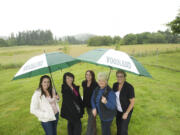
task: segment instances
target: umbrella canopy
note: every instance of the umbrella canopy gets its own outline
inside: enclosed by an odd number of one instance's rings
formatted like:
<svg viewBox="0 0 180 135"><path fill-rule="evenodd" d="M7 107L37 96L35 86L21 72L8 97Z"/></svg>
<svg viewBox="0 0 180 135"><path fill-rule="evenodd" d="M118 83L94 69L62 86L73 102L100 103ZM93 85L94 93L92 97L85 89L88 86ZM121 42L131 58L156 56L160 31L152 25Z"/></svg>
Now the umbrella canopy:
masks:
<svg viewBox="0 0 180 135"><path fill-rule="evenodd" d="M113 49L97 49L90 51L81 55L76 59L86 62L103 66L109 67L113 69L120 69L125 71L128 72L141 76L152 77L147 71L134 57L130 56L126 53L125 52L117 51Z"/></svg>
<svg viewBox="0 0 180 135"><path fill-rule="evenodd" d="M72 57L61 52L55 52L51 53L44 53L38 56L35 56L29 59L20 69L16 74L13 79L14 80L25 78L27 78L43 74L49 73L62 69L69 67L79 62L79 60L75 59Z"/></svg>

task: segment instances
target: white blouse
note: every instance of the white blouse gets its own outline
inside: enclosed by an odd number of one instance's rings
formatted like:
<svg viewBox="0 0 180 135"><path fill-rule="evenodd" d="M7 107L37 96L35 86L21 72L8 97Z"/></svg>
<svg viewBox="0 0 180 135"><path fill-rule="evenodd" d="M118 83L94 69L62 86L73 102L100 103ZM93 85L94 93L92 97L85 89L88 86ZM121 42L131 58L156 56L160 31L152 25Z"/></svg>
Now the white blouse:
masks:
<svg viewBox="0 0 180 135"><path fill-rule="evenodd" d="M119 112L123 112L120 102L120 91L118 91L114 94L116 94L116 99L117 109Z"/></svg>
<svg viewBox="0 0 180 135"><path fill-rule="evenodd" d="M34 114L38 119L40 121L45 122L52 121L56 120L55 114L53 109L47 98L43 95L41 97L41 89L40 91L39 89L35 91L32 97L30 107L30 113ZM58 111L59 113L59 106L57 102L59 101L57 99L55 104Z"/></svg>

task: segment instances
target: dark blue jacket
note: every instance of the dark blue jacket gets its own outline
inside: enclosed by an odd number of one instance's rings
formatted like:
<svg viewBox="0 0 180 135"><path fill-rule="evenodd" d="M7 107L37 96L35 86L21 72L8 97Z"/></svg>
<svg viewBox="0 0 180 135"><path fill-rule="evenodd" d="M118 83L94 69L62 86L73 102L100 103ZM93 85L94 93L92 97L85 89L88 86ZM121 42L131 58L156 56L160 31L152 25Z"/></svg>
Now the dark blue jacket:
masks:
<svg viewBox="0 0 180 135"><path fill-rule="evenodd" d="M116 114L116 96L115 94L109 86L107 86L107 88L108 92L106 97L107 101L107 103L105 104L102 103L101 100L103 94L106 88L102 89L99 88L101 87L97 87L94 91L92 95L91 100L92 109L97 109L97 111L99 115L101 120L104 121L112 121L114 117Z"/></svg>

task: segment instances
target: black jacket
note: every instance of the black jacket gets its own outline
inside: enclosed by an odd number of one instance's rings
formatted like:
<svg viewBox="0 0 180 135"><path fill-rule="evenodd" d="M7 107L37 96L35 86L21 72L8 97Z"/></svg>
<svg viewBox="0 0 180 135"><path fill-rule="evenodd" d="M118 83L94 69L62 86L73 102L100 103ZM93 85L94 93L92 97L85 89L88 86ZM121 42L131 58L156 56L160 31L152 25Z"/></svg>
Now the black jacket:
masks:
<svg viewBox="0 0 180 135"><path fill-rule="evenodd" d="M87 82L85 79L82 83L83 91L83 101L84 107L92 108L91 105L91 97L93 93L93 91L94 91L97 86L98 88L98 86L97 82L92 82L90 86L91 87L87 87Z"/></svg>
<svg viewBox="0 0 180 135"><path fill-rule="evenodd" d="M79 86L75 86L75 85L73 86L76 90L78 92L78 96L75 95L71 88L67 85L63 84L62 87L62 97L63 99L61 109L61 117L62 117L68 120L69 121L74 122L78 120L82 117L84 113L83 104L79 91Z"/></svg>
<svg viewBox="0 0 180 135"><path fill-rule="evenodd" d="M121 106L123 110L123 112L127 112L126 111L130 103L129 99L134 98L135 97L134 88L131 84L125 81L121 90L120 95L120 100ZM117 82L113 84L113 90L114 92L118 91L118 89L119 83Z"/></svg>

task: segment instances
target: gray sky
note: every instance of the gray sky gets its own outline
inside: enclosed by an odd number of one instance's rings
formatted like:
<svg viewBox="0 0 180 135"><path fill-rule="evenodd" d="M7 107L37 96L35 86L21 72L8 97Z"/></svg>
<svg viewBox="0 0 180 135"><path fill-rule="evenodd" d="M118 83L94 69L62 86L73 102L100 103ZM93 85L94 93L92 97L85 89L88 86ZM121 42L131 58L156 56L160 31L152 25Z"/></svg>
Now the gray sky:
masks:
<svg viewBox="0 0 180 135"><path fill-rule="evenodd" d="M66 35L72 35L82 33L88 33L100 35L112 35L110 36L118 35L123 36L129 33L139 33L147 31L152 32L159 30L165 30L166 28L165 24L169 22L174 19L177 14L180 7L180 0L0 0L0 36L9 36L11 32L17 33L19 31L41 29L45 30L49 29L58 37Z"/></svg>

